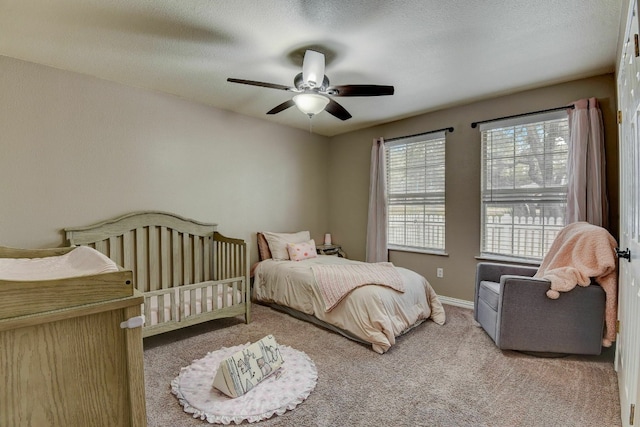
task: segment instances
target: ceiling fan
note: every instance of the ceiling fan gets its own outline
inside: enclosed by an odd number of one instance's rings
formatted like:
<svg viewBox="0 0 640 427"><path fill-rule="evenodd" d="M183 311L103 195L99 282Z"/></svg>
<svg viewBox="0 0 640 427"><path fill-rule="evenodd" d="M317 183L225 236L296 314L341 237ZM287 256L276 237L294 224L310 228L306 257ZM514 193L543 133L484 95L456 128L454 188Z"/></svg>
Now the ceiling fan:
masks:
<svg viewBox="0 0 640 427"><path fill-rule="evenodd" d="M290 107L295 105L304 113L310 117L324 110L343 121L353 117L347 110L331 98L337 96L352 97L394 95L394 86L368 85L346 85L330 86L328 77L324 74L325 64L325 54L311 50L306 50L303 61L302 72L294 77L294 87L257 81L230 78L226 80L230 82L289 91L297 94L291 99L286 101L270 110L266 114L276 114Z"/></svg>

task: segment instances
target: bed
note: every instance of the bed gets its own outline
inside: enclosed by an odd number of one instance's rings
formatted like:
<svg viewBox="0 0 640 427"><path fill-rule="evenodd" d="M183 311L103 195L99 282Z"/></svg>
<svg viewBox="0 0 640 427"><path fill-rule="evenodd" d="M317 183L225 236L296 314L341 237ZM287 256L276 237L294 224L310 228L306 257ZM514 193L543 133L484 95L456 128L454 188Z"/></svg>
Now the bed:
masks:
<svg viewBox="0 0 640 427"><path fill-rule="evenodd" d="M146 322L142 332L145 337L220 318L243 315L246 323L251 322L247 246L243 240L225 237L217 231L217 225L199 222L170 213L154 211L142 211L128 214L90 226L65 228L67 244L88 246L107 256L117 264L133 272L134 287L144 295L143 312Z"/></svg>
<svg viewBox="0 0 640 427"><path fill-rule="evenodd" d="M289 233L277 233L262 232L257 233L260 262L253 267L253 294L254 300L286 312L294 316L320 325L354 340L371 346L374 351L383 354L396 342L396 338L429 319L441 326L445 321L445 312L435 292L425 278L410 270L394 266L389 263L377 263L371 264L328 255L315 255L313 240L305 240L309 232ZM390 286L372 285L355 286L344 295L327 298L327 293L321 286L326 278L323 272L353 271L363 269L376 274L387 275L387 273L403 287L402 291ZM291 240L290 250L293 255L285 260L281 248L274 250L274 241L266 238L273 235ZM296 260L294 251L301 246L306 255ZM367 283L382 281L376 278Z"/></svg>

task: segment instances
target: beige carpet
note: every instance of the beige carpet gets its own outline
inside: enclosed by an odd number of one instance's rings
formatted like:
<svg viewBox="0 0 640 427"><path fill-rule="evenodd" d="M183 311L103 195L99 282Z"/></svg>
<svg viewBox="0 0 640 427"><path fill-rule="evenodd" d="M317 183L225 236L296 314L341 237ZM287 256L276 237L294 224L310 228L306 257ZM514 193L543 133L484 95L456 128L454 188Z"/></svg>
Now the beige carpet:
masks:
<svg viewBox="0 0 640 427"><path fill-rule="evenodd" d="M184 412L170 389L170 383L184 366L214 350L255 341L271 333L279 342L307 353L318 368L318 384L308 399L292 411L252 425L265 426L558 426L602 427L621 425L617 381L613 366L613 349L597 357L536 358L515 352L498 350L481 328L474 326L471 310L446 305L447 322L443 327L427 321L399 339L388 353L380 355L365 346L263 306L253 305L253 323L245 325L241 318L223 319L145 339L145 372L148 426L205 426L209 424Z"/></svg>

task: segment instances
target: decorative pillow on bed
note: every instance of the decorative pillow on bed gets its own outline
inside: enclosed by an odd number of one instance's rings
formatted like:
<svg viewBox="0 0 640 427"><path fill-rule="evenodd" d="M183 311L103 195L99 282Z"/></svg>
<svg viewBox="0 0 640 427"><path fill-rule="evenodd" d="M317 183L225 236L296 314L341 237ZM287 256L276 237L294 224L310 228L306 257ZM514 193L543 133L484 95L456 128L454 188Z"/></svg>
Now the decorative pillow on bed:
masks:
<svg viewBox="0 0 640 427"><path fill-rule="evenodd" d="M259 257L259 261L260 261L272 258L271 253L269 249L268 243L263 233L259 232L257 234L257 240Z"/></svg>
<svg viewBox="0 0 640 427"><path fill-rule="evenodd" d="M284 233L262 232L268 243L272 258L278 260L286 260L290 259L287 248L287 243L300 243L308 241L311 239L309 231L302 231L295 233Z"/></svg>
<svg viewBox="0 0 640 427"><path fill-rule="evenodd" d="M308 241L300 243L288 243L287 248L290 259L294 261L298 261L306 259L317 257L315 242L313 239Z"/></svg>
<svg viewBox="0 0 640 427"><path fill-rule="evenodd" d="M233 354L221 362L214 378L213 386L228 396L234 398L243 395L278 369L283 363L283 359L278 345L273 335L268 335L260 340Z"/></svg>

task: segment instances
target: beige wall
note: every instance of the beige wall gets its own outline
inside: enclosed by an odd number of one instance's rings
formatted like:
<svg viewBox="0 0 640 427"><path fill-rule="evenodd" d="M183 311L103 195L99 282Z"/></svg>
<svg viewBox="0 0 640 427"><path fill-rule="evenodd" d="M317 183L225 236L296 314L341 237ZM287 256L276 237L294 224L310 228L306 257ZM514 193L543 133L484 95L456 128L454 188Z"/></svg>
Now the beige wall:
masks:
<svg viewBox="0 0 640 427"><path fill-rule="evenodd" d="M390 138L453 126L455 131L447 135L446 257L392 251L390 261L415 270L427 277L439 294L468 301L473 299L473 278L478 255L480 211L479 202L480 150L479 132L469 126L471 122L559 106L581 98L596 96L601 101L605 120L610 201L612 206L613 232L617 236L617 126L615 122L615 84L613 74L543 88L451 108L339 136L331 139L160 94L0 56L0 245L34 248L63 245L63 227L86 225L132 211L154 209L168 211L202 221L217 222L223 234L246 239L252 246L252 260L256 260L255 230L291 231L309 229L318 241L328 230L351 258L364 260L369 178L370 145L375 136ZM436 267L444 267L444 279L435 278Z"/></svg>
<svg viewBox="0 0 640 427"><path fill-rule="evenodd" d="M394 264L412 269L425 276L440 295L469 301L473 300L475 270L480 242L480 131L469 126L473 122L562 106L580 98L595 97L600 101L604 118L608 171L608 186L613 224L612 233L617 237L618 223L618 160L615 87L614 74L600 76L518 93L429 113L403 120L331 138L330 165L329 226L335 241L341 243L351 258L364 260L365 255L370 153L373 137L393 138L452 126L456 130L447 134L446 151L446 250L449 256L441 256L391 251L390 258ZM436 278L436 267L444 267L444 279Z"/></svg>
<svg viewBox="0 0 640 427"><path fill-rule="evenodd" d="M251 241L253 259L257 258L254 232L260 230L283 231L309 229L313 237L320 239L328 227L328 184L325 171L329 151L328 138L215 109L167 95L154 93L68 72L0 56L0 245L33 248L63 245L63 227L87 225L135 210L164 210L205 222L216 222L223 234Z"/></svg>

